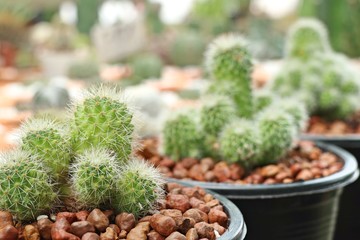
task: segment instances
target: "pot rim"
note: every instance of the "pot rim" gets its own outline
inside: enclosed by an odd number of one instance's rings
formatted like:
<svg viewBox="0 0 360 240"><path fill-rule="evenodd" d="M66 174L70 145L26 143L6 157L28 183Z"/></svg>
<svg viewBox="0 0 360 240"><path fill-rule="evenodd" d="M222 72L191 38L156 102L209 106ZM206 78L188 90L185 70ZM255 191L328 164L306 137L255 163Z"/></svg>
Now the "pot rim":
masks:
<svg viewBox="0 0 360 240"><path fill-rule="evenodd" d="M181 184L185 183L198 186L207 189L214 191L231 199L248 199L271 198L278 198L313 194L327 192L336 189L342 188L356 180L359 176L358 164L354 156L345 150L333 145L320 142L315 142L316 145L322 149L333 153L344 161L344 166L340 171L325 177L299 182L275 184L250 184L244 185L228 183L220 183L204 182L189 180L183 180L171 178L166 178Z"/></svg>
<svg viewBox="0 0 360 240"><path fill-rule="evenodd" d="M247 232L247 228L242 214L238 207L232 202L225 197L219 194L208 189L205 189L207 193L211 194L212 195L223 205L224 209L228 216L230 221L230 223L227 229L222 236L216 239L219 240L226 240L233 239L233 240L237 239L241 240L245 239L245 236ZM166 182L179 182L175 179L169 178ZM193 184L185 183L181 182L180 184L186 186L193 186Z"/></svg>
<svg viewBox="0 0 360 240"><path fill-rule="evenodd" d="M316 141L320 141L333 144L339 146L343 147L356 148L360 148L360 134L353 134L335 135L315 134L311 134L305 133L307 134L302 134L300 135L300 139L305 140Z"/></svg>

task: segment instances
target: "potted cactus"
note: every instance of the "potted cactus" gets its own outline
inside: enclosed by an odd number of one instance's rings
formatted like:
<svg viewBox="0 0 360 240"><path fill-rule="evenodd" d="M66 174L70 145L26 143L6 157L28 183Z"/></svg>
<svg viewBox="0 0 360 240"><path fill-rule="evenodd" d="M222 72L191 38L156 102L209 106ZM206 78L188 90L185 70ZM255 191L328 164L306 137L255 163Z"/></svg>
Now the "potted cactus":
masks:
<svg viewBox="0 0 360 240"><path fill-rule="evenodd" d="M360 158L359 111L359 101L357 100L360 93L359 74L351 65L350 60L345 56L333 51L329 43L326 29L320 21L313 19L301 19L292 26L288 33L286 55L283 65L278 73L268 87L277 93L284 96L291 95L297 95L307 103L307 108L311 115L307 129L301 138L316 141L321 141L337 145L349 151L358 159ZM336 239L351 239L355 230L360 234L360 227L355 218L350 216L356 216L352 207L360 198L360 182L358 181L345 190L342 199L338 222L338 227L336 235Z"/></svg>
<svg viewBox="0 0 360 240"><path fill-rule="evenodd" d="M226 196L242 209L247 220L248 232L247 239L265 239L269 236L275 239L332 239L338 203L342 187L356 180L358 175L356 162L353 156L338 148L319 143L303 142L294 144L297 137L306 124L306 109L298 99L274 97L269 92L253 93L250 74L252 62L244 40L239 36L231 34L221 36L212 43L206 53L206 66L213 81L203 99L200 109L185 110L177 113L166 121L160 141L160 154L150 148L141 151L152 162L168 177L216 191Z"/></svg>
<svg viewBox="0 0 360 240"><path fill-rule="evenodd" d="M134 112L124 100L124 96L116 90L102 86L86 91L81 98L73 102L69 112L69 119L65 122L55 121L44 117L30 119L21 126L19 140L19 147L13 151L0 155L0 192L3 196L0 201L0 218L5 220L0 225L0 239L30 239L34 234L40 239L100 239L129 239L165 238L174 239L186 239L185 235L197 238L220 239L245 239L246 228L240 211L228 200L218 195L197 187L184 186L169 182L165 184L163 176L150 164L138 158L133 152L137 145L135 139L136 122Z"/></svg>

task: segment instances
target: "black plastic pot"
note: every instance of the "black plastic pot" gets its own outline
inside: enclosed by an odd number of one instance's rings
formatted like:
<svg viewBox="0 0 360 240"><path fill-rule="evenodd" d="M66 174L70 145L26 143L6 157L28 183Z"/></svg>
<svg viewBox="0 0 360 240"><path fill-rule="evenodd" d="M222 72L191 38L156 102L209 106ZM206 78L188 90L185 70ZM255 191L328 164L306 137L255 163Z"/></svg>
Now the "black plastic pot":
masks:
<svg viewBox="0 0 360 240"><path fill-rule="evenodd" d="M344 162L344 166L342 170L330 176L312 180L287 184L280 184L266 185L262 184L244 185L240 185L221 183L211 183L195 181L181 180L175 180L179 183L186 183L199 186L216 192L230 199L241 210L244 215L248 229L246 240L253 240L271 239L282 240L332 240L334 233L339 201L340 196L343 188L357 179L359 174L355 158L349 153L335 146L319 143L317 143L318 146L339 156Z"/></svg>
<svg viewBox="0 0 360 240"><path fill-rule="evenodd" d="M244 240L247 233L247 228L242 214L239 209L235 206L233 202L230 201L226 198L208 189L206 191L212 195L217 199L220 201L223 206L225 211L229 217L230 221L230 223L227 230L222 236L216 239L218 240ZM181 182L181 185L190 186L194 186L192 185L194 184ZM171 182L178 182L180 181L170 178L166 181Z"/></svg>
<svg viewBox="0 0 360 240"><path fill-rule="evenodd" d="M360 207L358 207L360 200L360 181L359 179L348 187L344 189L340 200L340 204L334 240L358 240L360 237L360 222L359 218L360 214ZM360 134L355 134L340 136L313 135L309 134L305 134L301 136L302 139L314 141L320 141L331 144L336 145L348 151L356 157L357 161L360 161Z"/></svg>

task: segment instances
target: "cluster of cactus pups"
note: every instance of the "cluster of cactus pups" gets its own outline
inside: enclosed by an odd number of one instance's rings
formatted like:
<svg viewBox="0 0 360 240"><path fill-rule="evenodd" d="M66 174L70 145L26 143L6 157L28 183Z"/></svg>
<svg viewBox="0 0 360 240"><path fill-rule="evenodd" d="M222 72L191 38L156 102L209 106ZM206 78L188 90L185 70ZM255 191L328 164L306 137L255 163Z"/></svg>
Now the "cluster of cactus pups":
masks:
<svg viewBox="0 0 360 240"><path fill-rule="evenodd" d="M359 102L356 98L360 95L359 74L351 66L350 62L347 57L333 51L329 43L326 30L322 23L314 19L301 19L293 25L289 31L287 39L286 56L284 64L280 72L268 87L282 96L292 96L297 95L301 100L305 102L310 113L322 116L331 119L345 119L351 116L359 107Z"/></svg>
<svg viewBox="0 0 360 240"><path fill-rule="evenodd" d="M22 125L20 137L19 147L10 152L0 156L0 209L9 211L20 221L31 221L39 215L54 209L62 204L66 198L75 198L75 206L70 206L82 209L97 208L107 208L111 206L118 212L124 211L132 213L138 217L152 210L163 196L163 181L160 174L150 165L142 160L138 159L133 155L135 144L135 132L136 124L134 113L127 104L119 91L105 86L100 86L87 91L80 100L74 102L69 110L69 119L65 122L59 122L43 117L39 119L31 119Z"/></svg>
<svg viewBox="0 0 360 240"><path fill-rule="evenodd" d="M307 112L304 104L299 101L288 98L279 98L267 91L255 92L252 88L251 76L252 60L246 48L246 42L240 35L228 34L215 39L210 45L205 55L206 66L212 81L202 100L202 106L197 109L185 110L175 115L165 123L163 131L163 149L165 154L176 160L187 157L211 157L215 159L228 161L230 163L238 163L247 168L275 162L285 155L292 146L296 136L304 127L307 120Z"/></svg>

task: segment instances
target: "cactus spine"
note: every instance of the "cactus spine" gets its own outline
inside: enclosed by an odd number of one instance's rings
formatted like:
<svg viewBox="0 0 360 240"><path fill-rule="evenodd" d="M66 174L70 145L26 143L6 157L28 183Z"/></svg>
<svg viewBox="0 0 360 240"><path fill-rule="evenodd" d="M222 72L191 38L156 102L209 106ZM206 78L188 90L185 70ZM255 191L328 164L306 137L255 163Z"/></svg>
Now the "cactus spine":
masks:
<svg viewBox="0 0 360 240"><path fill-rule="evenodd" d="M56 194L53 189L53 186L50 180L48 172L44 170L42 163L25 151L15 150L15 151L1 155L0 158L0 192L1 196L0 203L0 209L11 212L19 221L30 221L51 208L56 199Z"/></svg>
<svg viewBox="0 0 360 240"><path fill-rule="evenodd" d="M67 174L71 157L71 147L69 135L65 126L54 121L43 118L38 119L30 119L21 126L21 148L35 156L37 156L49 170L54 179L58 182L65 182L67 178Z"/></svg>
<svg viewBox="0 0 360 240"><path fill-rule="evenodd" d="M98 148L92 148L77 156L76 158L76 162L72 167L71 173L72 177L72 187L74 191L76 199L82 205L88 207L97 207L110 202L111 198L115 195L115 188L119 172L115 157L104 149Z"/></svg>
<svg viewBox="0 0 360 240"><path fill-rule="evenodd" d="M220 138L220 151L222 155L227 162L235 163L236 162L240 163L246 167L251 167L255 165L260 153L260 145L261 143L259 134L253 123L248 120L241 119L233 122L226 127Z"/></svg>
<svg viewBox="0 0 360 240"><path fill-rule="evenodd" d="M240 36L232 34L223 35L214 40L210 45L205 55L206 57L205 61L206 67L210 75L217 85L221 85L225 82L227 87L225 91L229 92L235 103L237 108L238 116L246 118L251 118L253 114L253 105L251 81L251 71L252 65L250 56L248 52L245 48L246 43Z"/></svg>
<svg viewBox="0 0 360 240"><path fill-rule="evenodd" d="M196 113L192 111L182 112L178 113L174 116L166 121L163 129L164 149L166 155L170 156L173 160L178 160L185 157L195 157L199 156L201 150L199 149L200 143L200 130L197 123L196 118L197 118Z"/></svg>
<svg viewBox="0 0 360 240"><path fill-rule="evenodd" d="M260 113L258 117L258 127L262 141L261 147L262 155L259 164L267 164L276 162L279 158L283 157L290 148L294 140L296 132L296 126L292 117L286 111L281 109L277 109L273 107L269 107L269 108Z"/></svg>
<svg viewBox="0 0 360 240"><path fill-rule="evenodd" d="M117 158L121 162L127 162L132 151L135 125L134 124L134 117L132 112L123 100L123 96L115 89L103 86L92 88L84 94L84 98L80 101L74 104L71 114L73 118L72 131L72 142L75 153L79 154L92 147L95 146L106 148L115 153Z"/></svg>
<svg viewBox="0 0 360 240"><path fill-rule="evenodd" d="M133 213L137 217L142 216L150 211L155 209L159 199L163 198L164 194L163 186L164 182L160 173L153 167L142 160L134 159L127 164L127 165L123 167L122 172L117 184L118 194L115 195L114 203L114 207L117 211Z"/></svg>

